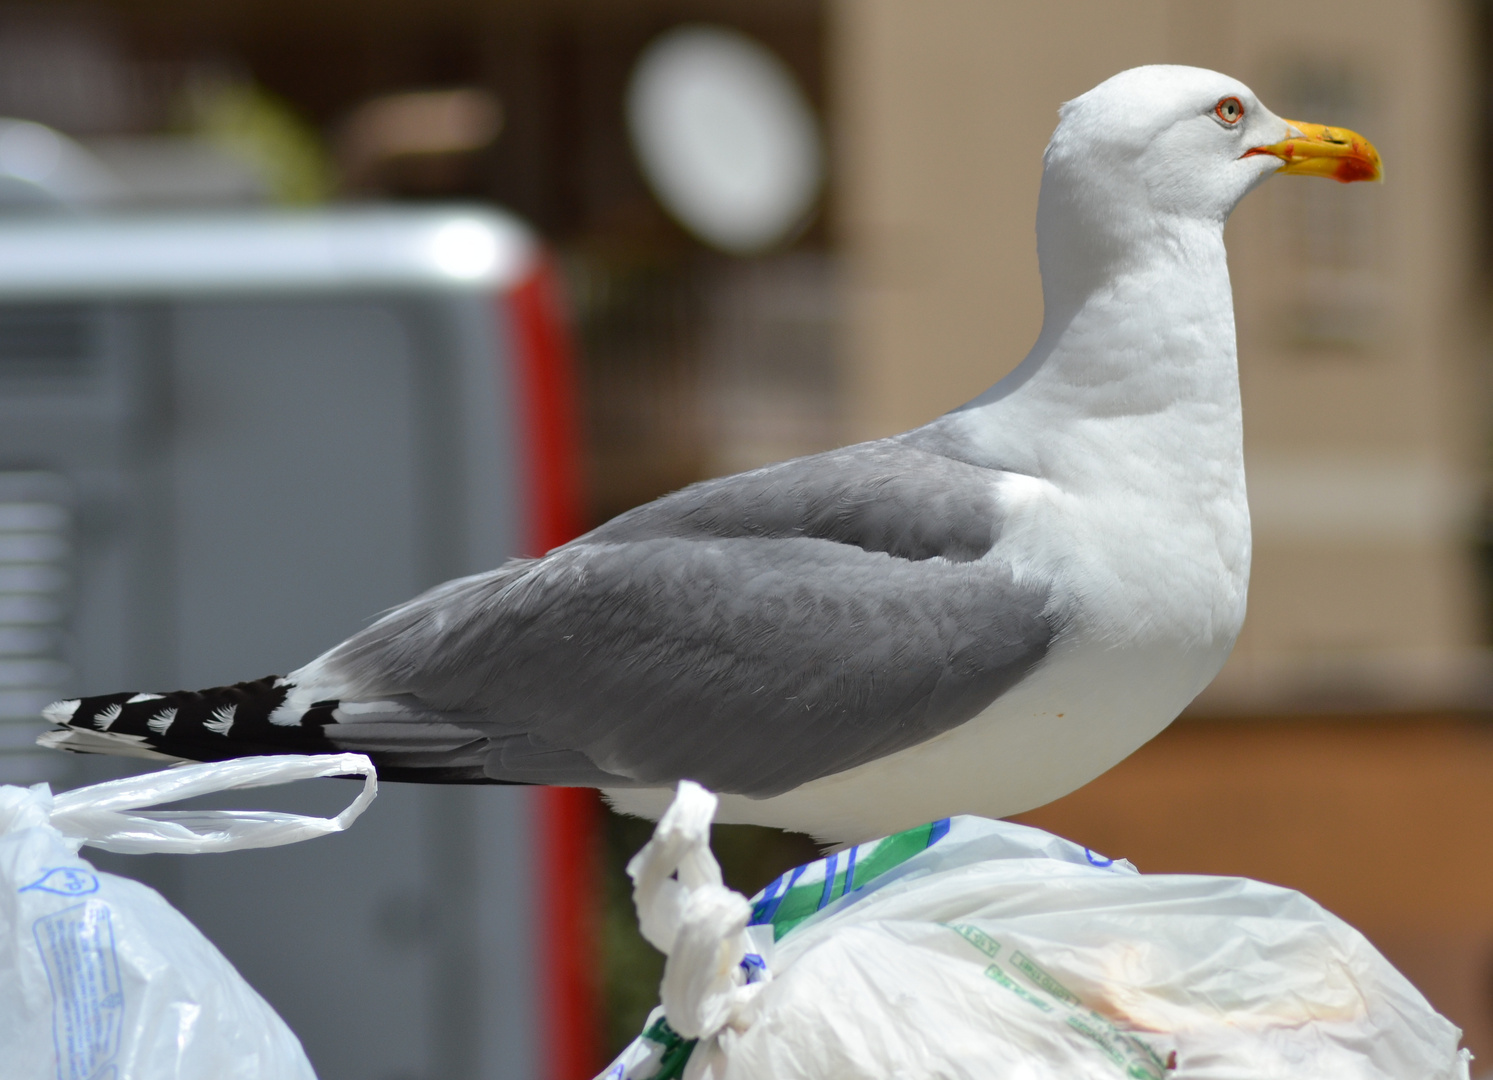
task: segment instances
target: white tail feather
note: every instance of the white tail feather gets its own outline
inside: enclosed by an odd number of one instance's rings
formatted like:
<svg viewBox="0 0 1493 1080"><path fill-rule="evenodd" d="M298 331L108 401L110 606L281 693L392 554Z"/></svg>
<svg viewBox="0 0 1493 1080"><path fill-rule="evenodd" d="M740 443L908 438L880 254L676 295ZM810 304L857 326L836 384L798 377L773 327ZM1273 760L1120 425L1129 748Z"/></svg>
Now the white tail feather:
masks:
<svg viewBox="0 0 1493 1080"><path fill-rule="evenodd" d="M63 724L71 720L80 704L80 699L69 699L55 702L45 707L42 711L43 718L52 724Z"/></svg>
<svg viewBox="0 0 1493 1080"><path fill-rule="evenodd" d="M45 748L87 753L97 753L175 762L189 760L158 751L148 746L143 736L68 728L46 732L38 736L37 744Z"/></svg>

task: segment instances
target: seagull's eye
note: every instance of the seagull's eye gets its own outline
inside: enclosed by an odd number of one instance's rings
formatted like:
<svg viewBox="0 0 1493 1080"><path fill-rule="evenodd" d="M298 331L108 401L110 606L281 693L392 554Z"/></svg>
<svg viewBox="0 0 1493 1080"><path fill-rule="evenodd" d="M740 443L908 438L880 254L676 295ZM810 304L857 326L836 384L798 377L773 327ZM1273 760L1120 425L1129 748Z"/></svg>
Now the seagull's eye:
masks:
<svg viewBox="0 0 1493 1080"><path fill-rule="evenodd" d="M1217 116L1227 124L1232 125L1237 123L1244 116L1244 107L1237 97L1226 97L1218 102L1214 110Z"/></svg>

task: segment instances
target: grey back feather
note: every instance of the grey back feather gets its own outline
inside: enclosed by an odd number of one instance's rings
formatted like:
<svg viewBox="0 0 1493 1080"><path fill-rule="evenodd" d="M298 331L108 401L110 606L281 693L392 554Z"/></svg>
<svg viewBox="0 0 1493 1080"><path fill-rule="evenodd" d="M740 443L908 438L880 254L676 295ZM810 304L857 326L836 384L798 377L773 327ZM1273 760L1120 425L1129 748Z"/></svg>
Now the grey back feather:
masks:
<svg viewBox="0 0 1493 1080"><path fill-rule="evenodd" d="M794 460L702 483L621 515L582 538L583 542L616 542L665 536L702 537L819 538L915 561L940 556L955 562L972 561L984 555L998 538L1000 521L994 490L997 473L888 439Z"/></svg>

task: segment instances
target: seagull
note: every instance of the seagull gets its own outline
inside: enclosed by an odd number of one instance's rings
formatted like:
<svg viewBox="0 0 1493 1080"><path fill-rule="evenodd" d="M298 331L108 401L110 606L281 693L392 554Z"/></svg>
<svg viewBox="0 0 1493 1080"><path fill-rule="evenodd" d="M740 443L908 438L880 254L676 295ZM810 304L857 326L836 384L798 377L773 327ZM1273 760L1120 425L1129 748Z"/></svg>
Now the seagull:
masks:
<svg viewBox="0 0 1493 1080"><path fill-rule="evenodd" d="M1153 65L1125 71L1063 106L1046 154L1036 220L1045 320L1031 353L1008 375L962 407L905 433L696 484L630 511L544 555L443 584L409 601L292 673L195 692L109 694L50 705L42 744L67 750L202 761L271 753L364 752L390 780L599 787L620 811L658 818L682 778L721 793L720 820L782 827L832 842L856 842L961 813L1003 818L1061 797L1111 767L1166 727L1221 669L1244 620L1251 548L1233 310L1222 228L1240 199L1274 172L1357 181L1381 178L1378 151L1353 131L1278 118L1240 81L1200 68Z"/></svg>

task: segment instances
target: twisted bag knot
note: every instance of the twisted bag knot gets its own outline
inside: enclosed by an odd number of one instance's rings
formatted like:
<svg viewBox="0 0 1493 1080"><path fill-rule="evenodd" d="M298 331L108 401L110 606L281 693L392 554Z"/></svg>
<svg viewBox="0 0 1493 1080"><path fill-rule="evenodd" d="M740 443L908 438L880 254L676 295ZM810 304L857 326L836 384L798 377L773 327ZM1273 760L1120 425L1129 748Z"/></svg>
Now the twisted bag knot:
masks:
<svg viewBox="0 0 1493 1080"><path fill-rule="evenodd" d="M709 848L709 830L718 802L717 797L693 781L680 781L677 796L659 823L652 839L628 864L627 871L634 884L634 901L643 936L668 957L659 994L668 1024L685 1039L710 1038L728 1026L742 1028L750 1023L750 1005L767 981L748 982L743 963L750 943L745 931L752 910L746 898L724 885L721 870Z"/></svg>

